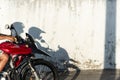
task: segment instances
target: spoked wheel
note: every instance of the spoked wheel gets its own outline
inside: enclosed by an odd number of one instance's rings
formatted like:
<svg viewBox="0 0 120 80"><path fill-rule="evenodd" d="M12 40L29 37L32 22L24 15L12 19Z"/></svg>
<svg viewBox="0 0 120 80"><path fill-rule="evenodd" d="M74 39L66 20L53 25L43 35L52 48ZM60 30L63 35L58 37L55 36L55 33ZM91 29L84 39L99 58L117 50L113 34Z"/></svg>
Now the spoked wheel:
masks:
<svg viewBox="0 0 120 80"><path fill-rule="evenodd" d="M53 66L55 65L53 65L47 61L43 60L36 60L31 63L32 67L33 68L26 66L25 68L24 66L24 71L23 80L58 80L58 74L56 68Z"/></svg>

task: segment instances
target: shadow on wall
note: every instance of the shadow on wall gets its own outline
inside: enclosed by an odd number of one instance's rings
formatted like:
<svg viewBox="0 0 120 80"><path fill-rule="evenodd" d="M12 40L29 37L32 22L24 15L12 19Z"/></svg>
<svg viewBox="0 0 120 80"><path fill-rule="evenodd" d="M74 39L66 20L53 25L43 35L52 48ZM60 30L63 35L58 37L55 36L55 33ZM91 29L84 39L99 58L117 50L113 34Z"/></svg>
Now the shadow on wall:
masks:
<svg viewBox="0 0 120 80"><path fill-rule="evenodd" d="M25 26L24 25L22 22L16 22L12 23L18 34L20 34L24 32L24 30L23 30ZM12 35L16 36L13 31Z"/></svg>
<svg viewBox="0 0 120 80"><path fill-rule="evenodd" d="M70 64L70 62L77 63L77 62L72 59L70 59L66 50L59 45L58 44L58 49L59 50L55 51L49 48L50 47L49 46L46 42L42 37L41 34L46 32L34 26L30 27L32 28L29 28L29 34L31 34L36 41L35 40L37 47L38 45L38 48L48 53L53 57L51 58L47 57L43 55L37 55L37 57L40 56L38 57L43 58L50 61L58 68L59 74L61 76L63 76L61 80L65 80L69 74L70 72L69 73L69 68L71 68L75 70L75 74L74 74L72 79L70 80L76 80L76 79L80 72L80 70L76 65L72 64ZM43 43L47 45L48 47L46 48L41 46L41 43Z"/></svg>
<svg viewBox="0 0 120 80"><path fill-rule="evenodd" d="M114 80L115 80L116 70L115 71L116 67L116 60L115 62L116 58L115 60L116 56L116 12L117 0L106 0L106 26L105 30L106 28L105 33L105 45L104 60L104 69L107 69L105 68L110 69L114 69L113 72L113 74L111 78L109 79ZM100 80L104 80L104 77L108 75L104 73L107 71L105 70L103 70L103 72L101 76Z"/></svg>
<svg viewBox="0 0 120 80"><path fill-rule="evenodd" d="M58 49L59 50L55 51L49 48L49 46L46 42L42 37L41 34L46 32L36 27L30 27L28 32L30 33L35 40L37 47L42 50L48 53L53 57L51 58L52 57L47 57L41 54L42 55L38 54L37 53L36 57L41 58L43 58L50 61L51 62L58 68L59 76L62 76L60 80L64 80L69 76L70 72L69 68L70 69L72 69L76 72L75 73L74 75L70 75L73 77L72 78L71 80L76 80L76 79L78 76L80 72L80 70L76 65L72 64L73 63L77 63L78 62L74 60L69 58L67 51L59 45L58 44ZM13 24L19 35L20 34L24 32L23 28L25 27L22 22L14 22ZM46 48L41 46L41 43L43 43L47 45L48 47ZM13 34L14 36L16 35L14 34ZM69 62L73 62L71 63Z"/></svg>

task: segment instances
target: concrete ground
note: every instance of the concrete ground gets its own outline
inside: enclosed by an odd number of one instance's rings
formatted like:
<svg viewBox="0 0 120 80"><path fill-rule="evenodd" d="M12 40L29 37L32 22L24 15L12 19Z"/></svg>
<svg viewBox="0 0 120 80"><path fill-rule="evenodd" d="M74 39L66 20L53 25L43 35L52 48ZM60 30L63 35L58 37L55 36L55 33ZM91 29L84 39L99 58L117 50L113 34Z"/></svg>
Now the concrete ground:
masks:
<svg viewBox="0 0 120 80"><path fill-rule="evenodd" d="M59 79L62 80L120 80L120 70L114 70L109 69L105 70L83 70L79 71L81 70L74 71L68 72L70 71L65 71L59 72Z"/></svg>

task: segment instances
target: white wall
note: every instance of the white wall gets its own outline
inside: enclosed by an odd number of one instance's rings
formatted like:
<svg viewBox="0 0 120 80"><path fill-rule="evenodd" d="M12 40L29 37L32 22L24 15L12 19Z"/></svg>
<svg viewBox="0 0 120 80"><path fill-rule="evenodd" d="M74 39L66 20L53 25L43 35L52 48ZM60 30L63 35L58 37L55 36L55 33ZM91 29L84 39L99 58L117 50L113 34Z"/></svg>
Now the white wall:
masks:
<svg viewBox="0 0 120 80"><path fill-rule="evenodd" d="M120 56L120 26L119 22L118 22L120 18L119 12L120 5L118 5L120 1L111 0L105 1L107 0L0 0L0 26L2 30L5 24L10 24L14 22L21 22L25 25L24 32L28 32L29 29L34 26L40 29L45 32L41 34L39 33L46 42L52 50L53 51L49 51L50 53L54 58L53 60L57 63L59 62L70 61L70 63L75 65L79 67L81 69L95 69L112 68L120 68L120 64L119 60ZM48 46L44 44L46 43L41 43L42 46L46 47ZM34 30L32 35L34 36L37 35ZM78 62L73 62L69 60L72 59ZM44 50L46 50L42 47L38 46L40 48ZM40 39L35 39L40 42L41 37ZM0 30L1 32L5 32L6 31ZM112 37L108 36L112 34ZM105 47L105 45L107 46L109 47ZM35 37L38 38L38 36ZM110 39L110 44L109 42Z"/></svg>

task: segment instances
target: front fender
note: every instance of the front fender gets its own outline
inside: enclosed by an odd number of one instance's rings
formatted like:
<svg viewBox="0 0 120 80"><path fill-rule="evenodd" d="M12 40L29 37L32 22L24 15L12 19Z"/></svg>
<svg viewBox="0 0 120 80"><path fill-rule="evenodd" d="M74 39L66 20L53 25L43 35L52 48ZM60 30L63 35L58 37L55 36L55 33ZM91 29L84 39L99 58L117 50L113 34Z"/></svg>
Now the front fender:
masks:
<svg viewBox="0 0 120 80"><path fill-rule="evenodd" d="M38 49L34 49L32 53L35 54L39 54L42 55L40 54L50 57L52 56L50 55L44 51Z"/></svg>

